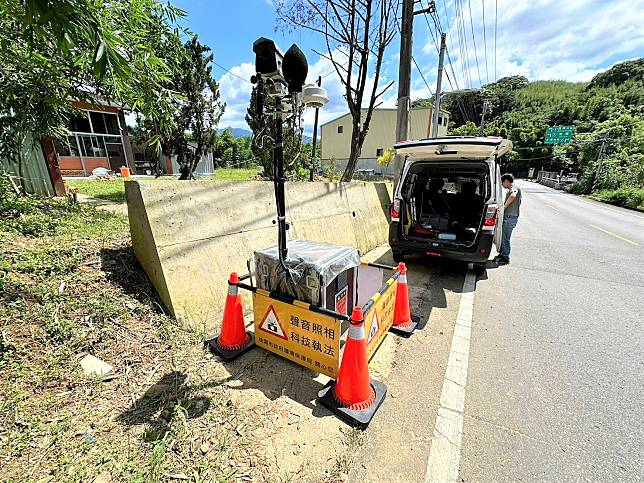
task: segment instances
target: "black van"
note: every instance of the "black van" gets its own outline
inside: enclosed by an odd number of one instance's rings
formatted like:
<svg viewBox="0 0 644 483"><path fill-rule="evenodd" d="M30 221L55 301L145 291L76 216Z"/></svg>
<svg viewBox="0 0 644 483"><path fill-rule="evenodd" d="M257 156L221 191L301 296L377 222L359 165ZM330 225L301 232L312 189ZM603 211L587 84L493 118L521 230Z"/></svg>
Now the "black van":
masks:
<svg viewBox="0 0 644 483"><path fill-rule="evenodd" d="M406 157L400 180L395 191L391 211L389 241L395 261L403 261L406 254L416 253L473 263L480 268L486 264L494 243L500 249L501 237L502 212L502 190L499 161L501 157L512 149L511 141L498 137L446 137L400 142L394 146L397 154Z"/></svg>

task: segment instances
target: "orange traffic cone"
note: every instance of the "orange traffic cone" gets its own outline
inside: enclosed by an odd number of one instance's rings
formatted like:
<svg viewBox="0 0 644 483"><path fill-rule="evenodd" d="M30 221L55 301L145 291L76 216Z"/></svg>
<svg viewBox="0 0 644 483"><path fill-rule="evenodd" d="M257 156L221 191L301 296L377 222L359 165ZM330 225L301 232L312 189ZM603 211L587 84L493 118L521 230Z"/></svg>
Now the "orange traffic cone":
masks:
<svg viewBox="0 0 644 483"><path fill-rule="evenodd" d="M245 327L243 313L243 309L239 295L239 289L237 285L239 281L238 273L232 272L228 282L228 293L225 305L221 331L219 335L206 341L210 349L226 361L232 360L245 352L254 346L254 338L252 333L245 331Z"/></svg>
<svg viewBox="0 0 644 483"><path fill-rule="evenodd" d="M382 403L386 394L386 385L370 379L369 375L362 307L354 307L351 317L351 323L340 366L337 381L331 381L318 393L318 400L341 419L354 426L365 429Z"/></svg>
<svg viewBox="0 0 644 483"><path fill-rule="evenodd" d="M409 296L407 280L407 272L406 265L401 262L398 266L399 275L396 290L396 295L394 311L394 319L390 331L405 336L410 336L418 324L419 319L411 316L410 309Z"/></svg>

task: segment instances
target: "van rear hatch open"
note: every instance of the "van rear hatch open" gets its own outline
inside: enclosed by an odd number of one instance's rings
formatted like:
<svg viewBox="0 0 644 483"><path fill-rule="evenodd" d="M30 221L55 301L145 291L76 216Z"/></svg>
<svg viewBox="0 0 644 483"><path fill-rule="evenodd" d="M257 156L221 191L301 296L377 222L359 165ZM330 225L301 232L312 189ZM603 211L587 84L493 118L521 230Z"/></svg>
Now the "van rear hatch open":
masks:
<svg viewBox="0 0 644 483"><path fill-rule="evenodd" d="M470 248L476 243L483 228L487 228L487 217L496 217L496 201L499 194L497 159L513 147L510 141L496 137L444 137L424 140L399 142L395 145L396 153L405 156L405 166L395 194L394 205L397 209L403 239L421 243L425 242L437 246Z"/></svg>
<svg viewBox="0 0 644 483"><path fill-rule="evenodd" d="M394 146L396 154L404 156L409 161L458 161L487 160L502 156L512 148L512 141L499 137L462 137L446 137L413 141L401 141Z"/></svg>

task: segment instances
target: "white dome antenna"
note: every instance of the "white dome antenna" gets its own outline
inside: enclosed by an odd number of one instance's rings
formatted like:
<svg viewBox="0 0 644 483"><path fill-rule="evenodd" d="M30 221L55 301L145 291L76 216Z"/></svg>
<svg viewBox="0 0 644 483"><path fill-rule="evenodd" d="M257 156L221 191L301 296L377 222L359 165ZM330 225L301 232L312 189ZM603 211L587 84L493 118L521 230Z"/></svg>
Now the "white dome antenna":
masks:
<svg viewBox="0 0 644 483"><path fill-rule="evenodd" d="M324 106L328 101L327 93L325 89L321 87L317 86L313 84L308 84L303 87L302 94L302 101L305 107L316 108L320 108Z"/></svg>

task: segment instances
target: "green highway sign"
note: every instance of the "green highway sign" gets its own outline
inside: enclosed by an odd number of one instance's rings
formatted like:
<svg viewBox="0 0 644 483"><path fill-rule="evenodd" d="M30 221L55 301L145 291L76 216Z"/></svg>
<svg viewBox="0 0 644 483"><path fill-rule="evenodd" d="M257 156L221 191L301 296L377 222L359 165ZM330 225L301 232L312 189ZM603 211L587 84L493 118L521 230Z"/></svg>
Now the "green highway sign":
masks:
<svg viewBox="0 0 644 483"><path fill-rule="evenodd" d="M574 131L574 125L569 125L567 126L560 126L548 127L545 138L545 144L567 144L571 142Z"/></svg>

